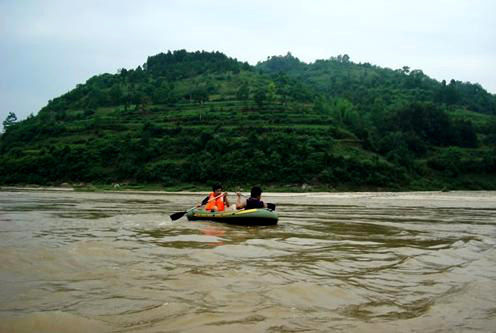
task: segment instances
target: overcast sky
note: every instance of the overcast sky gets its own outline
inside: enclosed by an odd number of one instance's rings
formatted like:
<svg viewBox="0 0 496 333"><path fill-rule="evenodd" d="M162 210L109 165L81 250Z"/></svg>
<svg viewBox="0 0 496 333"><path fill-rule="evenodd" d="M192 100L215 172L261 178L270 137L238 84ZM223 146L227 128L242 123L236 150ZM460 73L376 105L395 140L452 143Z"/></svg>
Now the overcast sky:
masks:
<svg viewBox="0 0 496 333"><path fill-rule="evenodd" d="M220 51L231 57L254 64L270 56L291 53L306 63L347 53L353 62L366 62L395 69L404 66L417 69L438 80L453 79L480 83L486 90L496 94L496 0L350 0L346 1L322 0L231 0L95 1L91 0L77 1L54 0L32 1L0 0L0 121L4 120L9 112L15 112L19 119L25 119L30 113L36 114L48 101L72 89L92 76L103 73L114 73L120 68L134 68L145 63L148 56L176 49Z"/></svg>

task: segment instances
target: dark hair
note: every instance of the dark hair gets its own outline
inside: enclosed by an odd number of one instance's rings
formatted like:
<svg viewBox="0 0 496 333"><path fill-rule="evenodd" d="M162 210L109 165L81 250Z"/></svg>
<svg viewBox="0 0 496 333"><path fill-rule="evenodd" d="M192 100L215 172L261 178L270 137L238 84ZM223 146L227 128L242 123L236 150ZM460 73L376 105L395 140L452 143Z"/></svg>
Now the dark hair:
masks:
<svg viewBox="0 0 496 333"><path fill-rule="evenodd" d="M254 186L253 188L252 186L251 193L251 197L254 198L260 196L262 193L262 189L258 186Z"/></svg>
<svg viewBox="0 0 496 333"><path fill-rule="evenodd" d="M214 193L217 189L221 189L222 191L223 187L222 184L218 183L217 183L212 186L212 190Z"/></svg>

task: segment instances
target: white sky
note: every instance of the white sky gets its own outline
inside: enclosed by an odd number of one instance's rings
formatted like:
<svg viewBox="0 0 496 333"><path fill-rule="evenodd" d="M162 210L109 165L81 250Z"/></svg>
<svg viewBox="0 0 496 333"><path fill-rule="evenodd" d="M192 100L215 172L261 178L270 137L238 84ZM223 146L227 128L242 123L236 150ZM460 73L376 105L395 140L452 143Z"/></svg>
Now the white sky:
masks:
<svg viewBox="0 0 496 333"><path fill-rule="evenodd" d="M15 112L20 120L32 113L36 114L50 99L57 97L97 74L116 72L118 68L134 68L145 63L148 56L176 49L220 51L231 57L254 64L273 55L285 55L288 51L307 63L347 53L353 62L366 62L395 69L404 66L417 69L438 80L453 79L480 83L487 90L496 94L496 1L490 0L338 0L271 0L222 0L104 1L90 0L74 1L56 0L34 1L0 0L0 122L4 120L9 112Z"/></svg>

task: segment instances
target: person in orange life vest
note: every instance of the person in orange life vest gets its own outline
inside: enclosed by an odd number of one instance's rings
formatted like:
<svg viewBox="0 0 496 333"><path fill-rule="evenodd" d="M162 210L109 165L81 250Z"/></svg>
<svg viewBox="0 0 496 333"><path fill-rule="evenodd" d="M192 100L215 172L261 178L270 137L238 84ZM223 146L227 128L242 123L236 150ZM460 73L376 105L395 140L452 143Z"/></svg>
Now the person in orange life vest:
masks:
<svg viewBox="0 0 496 333"><path fill-rule="evenodd" d="M221 184L215 184L212 188L213 192L212 192L202 201L201 205L197 206L197 207L205 205L205 210L212 211L224 211L226 207L230 206L227 196L227 192L222 193L222 189L223 189Z"/></svg>
<svg viewBox="0 0 496 333"><path fill-rule="evenodd" d="M267 208L267 204L262 201L261 200L262 190L259 186L254 186L251 190L250 198L249 198L243 202L241 200L241 196L240 192L237 192L236 208L238 209L242 209Z"/></svg>

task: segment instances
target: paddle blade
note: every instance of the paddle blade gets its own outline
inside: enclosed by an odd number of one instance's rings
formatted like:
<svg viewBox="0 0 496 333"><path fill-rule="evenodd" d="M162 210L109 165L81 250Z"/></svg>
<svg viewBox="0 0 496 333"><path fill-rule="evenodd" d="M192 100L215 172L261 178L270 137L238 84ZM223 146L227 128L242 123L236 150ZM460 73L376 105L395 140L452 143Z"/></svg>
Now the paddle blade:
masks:
<svg viewBox="0 0 496 333"><path fill-rule="evenodd" d="M177 212L170 215L170 219L173 221L174 221L181 218L182 217L188 212L184 211L182 212Z"/></svg>
<svg viewBox="0 0 496 333"><path fill-rule="evenodd" d="M272 203L267 203L267 208L271 210L275 210L276 209L276 205Z"/></svg>

